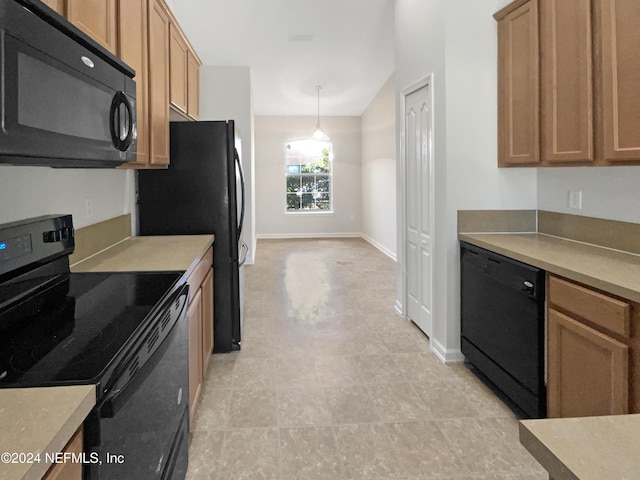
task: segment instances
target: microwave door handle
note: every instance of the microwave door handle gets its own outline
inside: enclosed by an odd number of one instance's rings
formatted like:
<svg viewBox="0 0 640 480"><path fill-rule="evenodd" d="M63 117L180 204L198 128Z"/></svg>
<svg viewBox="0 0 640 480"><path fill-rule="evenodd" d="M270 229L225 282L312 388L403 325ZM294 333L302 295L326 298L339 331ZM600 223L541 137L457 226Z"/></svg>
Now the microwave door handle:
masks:
<svg viewBox="0 0 640 480"><path fill-rule="evenodd" d="M128 149L132 142L134 138L135 126L135 121L133 109L132 105L129 99L125 93L121 91L122 95L122 104L124 107L126 115L124 122L124 133L122 141L122 150L124 151Z"/></svg>
<svg viewBox="0 0 640 480"><path fill-rule="evenodd" d="M121 151L126 151L132 142L134 134L135 122L133 115L133 109L131 103L124 92L118 91L114 96L112 101L110 113L110 125L112 140L115 147Z"/></svg>
<svg viewBox="0 0 640 480"><path fill-rule="evenodd" d="M234 149L234 156L238 171L240 176L241 184L241 211L237 235L238 241L241 237L243 227L245 212L245 182L243 170L241 162L238 153L236 149Z"/></svg>
<svg viewBox="0 0 640 480"><path fill-rule="evenodd" d="M120 150L120 96L120 92L116 92L112 100L110 110L109 119L110 131L113 145Z"/></svg>

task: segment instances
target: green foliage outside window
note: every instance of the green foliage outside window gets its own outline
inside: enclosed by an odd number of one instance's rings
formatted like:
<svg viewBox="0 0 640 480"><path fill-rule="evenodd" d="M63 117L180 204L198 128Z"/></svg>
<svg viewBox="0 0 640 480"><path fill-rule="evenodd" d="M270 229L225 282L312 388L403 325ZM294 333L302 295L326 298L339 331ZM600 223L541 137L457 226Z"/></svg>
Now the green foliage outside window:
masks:
<svg viewBox="0 0 640 480"><path fill-rule="evenodd" d="M316 140L300 140L287 144L286 185L286 211L331 211L331 169L332 145L328 142L320 142Z"/></svg>

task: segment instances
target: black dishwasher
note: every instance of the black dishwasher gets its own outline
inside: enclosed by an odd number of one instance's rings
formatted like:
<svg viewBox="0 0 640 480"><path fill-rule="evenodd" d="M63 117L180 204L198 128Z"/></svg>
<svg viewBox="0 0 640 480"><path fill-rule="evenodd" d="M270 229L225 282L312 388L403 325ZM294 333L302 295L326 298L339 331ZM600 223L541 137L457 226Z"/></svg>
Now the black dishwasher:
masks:
<svg viewBox="0 0 640 480"><path fill-rule="evenodd" d="M534 418L546 418L544 299L545 301L545 271L461 241L461 349L466 359L512 401L527 416Z"/></svg>

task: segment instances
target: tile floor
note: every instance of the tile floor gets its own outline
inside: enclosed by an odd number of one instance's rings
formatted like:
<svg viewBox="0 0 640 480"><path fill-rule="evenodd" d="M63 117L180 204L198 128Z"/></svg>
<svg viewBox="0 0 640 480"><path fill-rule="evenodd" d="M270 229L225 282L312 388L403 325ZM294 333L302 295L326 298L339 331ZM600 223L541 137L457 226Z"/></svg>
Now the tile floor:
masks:
<svg viewBox="0 0 640 480"><path fill-rule="evenodd" d="M515 416L462 365L445 366L430 352L428 340L419 329L394 313L395 287L395 263L360 238L308 240L259 240L255 265L246 267L246 298L241 352L213 355L194 425L187 480L360 480L364 479L457 480L545 480L549 477L519 443Z"/></svg>

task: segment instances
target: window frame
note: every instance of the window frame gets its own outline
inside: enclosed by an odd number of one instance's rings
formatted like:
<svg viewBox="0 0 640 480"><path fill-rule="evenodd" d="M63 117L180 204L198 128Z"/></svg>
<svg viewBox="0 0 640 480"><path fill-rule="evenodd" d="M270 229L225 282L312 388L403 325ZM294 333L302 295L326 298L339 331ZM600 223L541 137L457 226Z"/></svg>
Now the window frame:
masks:
<svg viewBox="0 0 640 480"><path fill-rule="evenodd" d="M334 162L333 143L329 140L318 140L312 137L300 137L285 141L284 146L284 211L285 215L334 215L333 187L334 181L333 169L334 171ZM306 178L326 175L329 179L329 187L328 191L329 201L329 209L289 209L287 199L289 194L287 190L289 177L295 177ZM330 146L329 153L329 171L325 173L312 172L308 173L289 173L288 170L288 150L287 146L293 143L311 141L325 144Z"/></svg>

